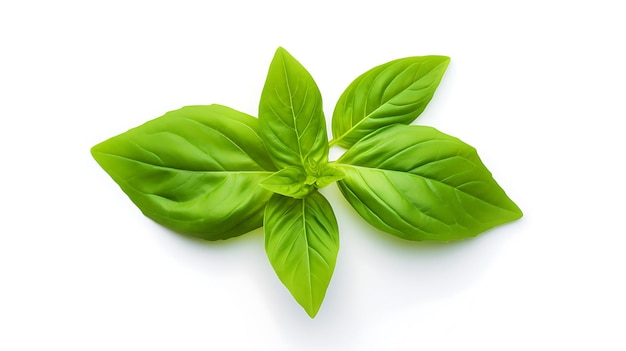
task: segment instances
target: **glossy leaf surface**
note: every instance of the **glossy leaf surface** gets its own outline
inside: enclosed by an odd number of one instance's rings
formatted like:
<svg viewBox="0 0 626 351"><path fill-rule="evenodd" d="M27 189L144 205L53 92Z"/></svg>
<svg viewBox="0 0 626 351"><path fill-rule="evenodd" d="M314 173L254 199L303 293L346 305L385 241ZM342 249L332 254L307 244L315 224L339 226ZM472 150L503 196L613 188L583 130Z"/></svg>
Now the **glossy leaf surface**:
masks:
<svg viewBox="0 0 626 351"><path fill-rule="evenodd" d="M313 318L317 313L321 305L334 270L339 247L338 225L330 204L319 192L315 192L302 199L297 199L275 194L269 201L265 214L265 247L269 260L282 283L287 287L295 299L306 311Z"/></svg>
<svg viewBox="0 0 626 351"><path fill-rule="evenodd" d="M444 241L471 237L491 228L520 218L523 214L493 178L491 174L481 161L474 148L431 127L394 125L375 132L364 138L347 151L337 162L341 165L346 177L337 183L343 195L362 217L379 229L409 240L435 240Z"/></svg>
<svg viewBox="0 0 626 351"><path fill-rule="evenodd" d="M272 193L258 185L261 181L276 170L258 133L258 120L251 116L220 105L185 107L171 112L94 146L91 151L94 158L141 210L148 217L174 230L209 240L225 239L245 233L262 225L264 208Z"/></svg>
<svg viewBox="0 0 626 351"><path fill-rule="evenodd" d="M307 70L283 48L279 48L276 53L271 63L261 97L259 108L259 117L261 129L261 136L275 164L281 168L293 166L302 168L307 175L318 176L321 166L328 161L328 143L325 120L322 109L322 101L320 92L315 82Z"/></svg>
<svg viewBox="0 0 626 351"><path fill-rule="evenodd" d="M331 145L337 144L343 147L348 148L362 138L376 130L392 124L409 124L420 115L432 98L435 91L438 86L449 63L450 59L445 56L418 56L395 60L371 69L352 82L340 97L333 112L332 125L333 138Z"/></svg>

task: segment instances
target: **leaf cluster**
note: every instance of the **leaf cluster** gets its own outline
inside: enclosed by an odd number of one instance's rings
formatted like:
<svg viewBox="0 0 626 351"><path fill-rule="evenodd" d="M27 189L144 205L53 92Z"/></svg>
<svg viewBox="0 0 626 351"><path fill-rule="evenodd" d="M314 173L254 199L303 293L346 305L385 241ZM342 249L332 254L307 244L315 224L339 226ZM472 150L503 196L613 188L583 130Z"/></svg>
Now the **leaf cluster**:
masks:
<svg viewBox="0 0 626 351"><path fill-rule="evenodd" d="M229 239L263 226L266 253L278 277L309 315L314 318L320 308L333 273L339 248L338 224L331 206L318 189L336 182L342 194L362 218L380 230L408 240L429 240L446 241L467 238L522 216L521 211L496 182L473 148L460 140L430 127L410 125L425 109L441 80L449 62L446 56L421 56L398 59L373 68L355 79L338 99L332 118L332 140L328 141L320 91L309 72L283 48L279 48L272 60L261 96L257 118L221 105L189 106L171 112L94 146L91 151L94 158L146 216L175 231L208 240ZM348 150L336 161L329 162L329 146L338 145Z"/></svg>

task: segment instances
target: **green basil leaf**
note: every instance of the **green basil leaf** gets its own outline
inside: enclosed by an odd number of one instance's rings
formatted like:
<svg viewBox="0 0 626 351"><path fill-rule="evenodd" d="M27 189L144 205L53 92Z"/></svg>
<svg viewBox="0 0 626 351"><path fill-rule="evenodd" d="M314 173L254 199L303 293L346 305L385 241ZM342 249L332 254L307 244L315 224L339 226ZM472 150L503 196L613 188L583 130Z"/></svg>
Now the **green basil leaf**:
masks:
<svg viewBox="0 0 626 351"><path fill-rule="evenodd" d="M276 165L282 168L292 166L301 167L307 175L318 176L320 165L326 163L328 158L328 141L320 91L308 71L283 48L279 48L271 62L265 85L262 92L259 109L260 132L270 154Z"/></svg>
<svg viewBox="0 0 626 351"><path fill-rule="evenodd" d="M312 176L305 174L302 168L290 166L278 171L262 181L260 185L273 192L286 196L297 198L302 198L308 195L317 189L324 187L343 178L345 175L341 170L328 163L323 169L319 177Z"/></svg>
<svg viewBox="0 0 626 351"><path fill-rule="evenodd" d="M260 183L263 187L275 193L296 198L302 198L316 190L313 179L308 178L302 169L298 167L287 167L271 175Z"/></svg>
<svg viewBox="0 0 626 351"><path fill-rule="evenodd" d="M337 222L331 207L327 200L317 191L302 199L297 199L275 194L269 201L265 213L265 248L270 262L280 280L288 289L299 304L304 308L311 318L316 315L321 305L333 273L339 248L339 238Z"/></svg>
<svg viewBox="0 0 626 351"><path fill-rule="evenodd" d="M423 111L432 98L435 91L438 86L449 63L450 59L445 56L419 56L395 60L376 67L363 74L351 83L338 100L332 118L332 131L334 139L330 142L331 146L337 144L343 147L348 148L362 138L374 131L385 126L398 123L408 124L415 120Z"/></svg>
<svg viewBox="0 0 626 351"><path fill-rule="evenodd" d="M245 233L261 226L264 208L272 193L259 186L260 182L276 170L258 133L258 119L223 106L211 105L185 107L171 112L94 146L91 151L96 160L146 216L176 231L209 240L225 239Z"/></svg>
<svg viewBox="0 0 626 351"><path fill-rule="evenodd" d="M481 161L474 148L453 137L442 133L431 127L394 125L382 129L369 135L350 148L337 162L343 165L342 169L346 175L338 184L341 191L347 200L364 219L379 229L409 240L435 240L444 241L471 237L491 228L521 218L522 212L495 181L491 174Z"/></svg>
<svg viewBox="0 0 626 351"><path fill-rule="evenodd" d="M315 184L317 188L322 188L342 179L346 176L341 169L329 162L322 171L320 176L316 179Z"/></svg>

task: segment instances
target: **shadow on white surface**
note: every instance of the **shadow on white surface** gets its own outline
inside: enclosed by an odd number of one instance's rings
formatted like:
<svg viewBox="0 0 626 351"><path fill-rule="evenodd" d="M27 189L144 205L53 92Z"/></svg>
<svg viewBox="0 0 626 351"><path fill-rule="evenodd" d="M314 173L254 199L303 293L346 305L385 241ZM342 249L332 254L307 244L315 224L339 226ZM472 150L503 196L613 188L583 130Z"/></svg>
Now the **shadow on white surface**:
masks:
<svg viewBox="0 0 626 351"><path fill-rule="evenodd" d="M377 230L361 219L343 198L335 185L322 190L332 204L339 223L341 243L336 269L324 302L315 319L310 319L302 308L298 305L275 275L265 255L261 228L239 237L224 241L208 242L179 235L155 224L151 229L156 247L174 264L179 266L178 270L188 271L192 279L204 280L203 286L212 294L199 304L208 304L208 309L217 308L216 315L223 316L227 309L234 319L231 323L247 324L246 320L253 316L256 323L265 319L266 327L273 326L276 332L292 345L301 345L307 340L321 340L325 339L370 341L384 342L389 336L389 331L379 335L372 330L385 330L385 324L372 329L372 320L386 321L396 319L396 330L398 318L407 320L407 329L411 324L411 316L420 317L434 305L460 294L472 287L492 261L507 238L505 226L470 239L447 243L407 241ZM396 333L404 333L401 327ZM209 324L220 324L218 320Z"/></svg>

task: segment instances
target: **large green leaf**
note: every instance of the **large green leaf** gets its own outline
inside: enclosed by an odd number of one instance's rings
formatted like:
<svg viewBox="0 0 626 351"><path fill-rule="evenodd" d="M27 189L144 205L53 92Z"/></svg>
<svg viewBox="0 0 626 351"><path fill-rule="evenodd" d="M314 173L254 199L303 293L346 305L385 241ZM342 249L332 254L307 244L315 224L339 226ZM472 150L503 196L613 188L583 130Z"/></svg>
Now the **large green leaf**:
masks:
<svg viewBox="0 0 626 351"><path fill-rule="evenodd" d="M270 200L266 208L264 225L265 235L265 247L269 260L282 283L287 287L296 300L312 318L316 315L321 305L334 270L339 246L338 226L330 204L319 192L315 192L304 198L297 199L276 194Z"/></svg>
<svg viewBox="0 0 626 351"><path fill-rule="evenodd" d="M276 170L258 134L258 119L222 105L183 107L94 146L91 151L94 158L141 210L148 217L174 230L209 240L225 239L245 233L262 225L264 208L272 193L259 186L260 181Z"/></svg>
<svg viewBox="0 0 626 351"><path fill-rule="evenodd" d="M322 166L328 161L328 141L325 120L322 109L322 100L318 87L307 70L283 48L279 48L276 52L270 67L261 97L259 108L260 132L270 154L276 165L282 168L290 166L301 167L307 175L318 176Z"/></svg>
<svg viewBox="0 0 626 351"><path fill-rule="evenodd" d="M337 144L347 148L351 146L359 140L370 133L385 126L397 123L409 124L420 115L432 98L449 63L450 59L445 56L419 56L395 60L371 69L352 82L340 97L333 113L332 126L333 139L331 145Z"/></svg>
<svg viewBox="0 0 626 351"><path fill-rule="evenodd" d="M498 225L518 219L523 213L504 192L481 161L474 148L455 138L442 133L431 127L394 125L382 129L369 135L350 148L337 162L342 166L345 177L337 183L343 195L362 217L379 229L409 240L435 240L444 241L471 237Z"/></svg>

